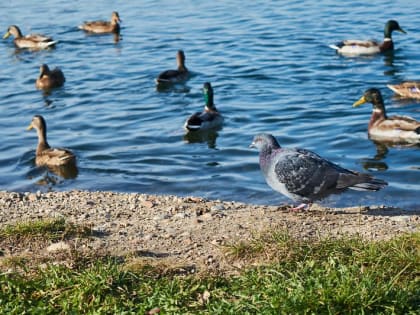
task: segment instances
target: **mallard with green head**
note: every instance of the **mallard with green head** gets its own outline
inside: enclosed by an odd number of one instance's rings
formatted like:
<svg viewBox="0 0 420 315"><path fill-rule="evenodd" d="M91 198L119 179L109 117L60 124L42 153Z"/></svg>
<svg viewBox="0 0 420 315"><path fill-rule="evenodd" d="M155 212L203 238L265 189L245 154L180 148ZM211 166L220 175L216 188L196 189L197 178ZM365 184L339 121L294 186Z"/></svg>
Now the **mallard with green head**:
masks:
<svg viewBox="0 0 420 315"><path fill-rule="evenodd" d="M197 112L190 116L186 121L184 125L184 128L190 131L204 130L221 127L224 119L214 104L213 89L210 83L206 82L203 87L203 93L205 101L205 106L203 112Z"/></svg>
<svg viewBox="0 0 420 315"><path fill-rule="evenodd" d="M38 50L42 49L46 49L55 45L58 41L54 41L51 37L39 34L30 34L23 36L19 28L15 25L10 25L6 33L4 34L3 39L7 39L11 34L14 38L14 43L17 48L26 49Z"/></svg>
<svg viewBox="0 0 420 315"><path fill-rule="evenodd" d="M353 108L365 103L372 103L373 107L372 115L368 125L368 132L369 138L376 141L396 144L411 143L420 143L420 122L408 116L393 116L389 117L387 116L381 92L375 88L367 89L358 101L353 104Z"/></svg>
<svg viewBox="0 0 420 315"><path fill-rule="evenodd" d="M35 163L38 166L49 166L53 167L58 166L63 166L77 162L76 161L76 157L70 150L62 148L51 148L47 141L47 129L45 119L40 115L35 115L32 120L31 124L28 126L27 130L30 130L34 128L37 132L38 138L38 146L37 144Z"/></svg>
<svg viewBox="0 0 420 315"><path fill-rule="evenodd" d="M63 72L58 68L56 68L52 70L49 69L48 65L44 64L42 64L40 68L40 74L36 81L35 86L36 84L36 88L44 90L48 90L54 88L59 87L63 85L65 81L65 78Z"/></svg>
<svg viewBox="0 0 420 315"><path fill-rule="evenodd" d="M183 51L179 50L177 53L177 58L176 56L177 64L177 69L175 70L168 70L161 72L155 80L156 84L164 84L179 83L184 81L188 79L189 73L188 69L185 65L185 55Z"/></svg>
<svg viewBox="0 0 420 315"><path fill-rule="evenodd" d="M376 41L368 40L345 40L335 45L330 45L330 47L334 49L339 53L343 55L350 56L372 55L389 51L394 49L394 46L392 38L392 31L398 31L404 33L406 33L399 25L397 21L393 20L389 20L385 25L384 32L384 39L382 43Z"/></svg>
<svg viewBox="0 0 420 315"><path fill-rule="evenodd" d="M420 99L420 81L407 81L402 83L393 85L387 85L387 87L391 89L393 91L399 96L405 98L407 98Z"/></svg>
<svg viewBox="0 0 420 315"><path fill-rule="evenodd" d="M118 12L114 11L111 16L111 20L109 21L88 21L83 23L82 25L78 26L79 29L92 33L100 34L113 33L119 34L120 30L120 23L122 22L119 16Z"/></svg>

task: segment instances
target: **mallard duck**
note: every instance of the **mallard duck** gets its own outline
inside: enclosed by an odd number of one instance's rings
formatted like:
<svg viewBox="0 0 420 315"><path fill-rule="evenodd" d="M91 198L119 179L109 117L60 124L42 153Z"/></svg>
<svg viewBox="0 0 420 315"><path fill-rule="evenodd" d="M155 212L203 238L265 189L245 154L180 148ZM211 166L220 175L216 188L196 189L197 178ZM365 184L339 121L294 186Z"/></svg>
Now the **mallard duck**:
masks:
<svg viewBox="0 0 420 315"><path fill-rule="evenodd" d="M58 68L56 68L52 70L49 69L48 65L44 64L40 66L40 74L38 78L36 80L36 84L35 84L38 89L49 89L62 86L65 82L65 78L62 71Z"/></svg>
<svg viewBox="0 0 420 315"><path fill-rule="evenodd" d="M70 150L62 148L51 148L47 141L47 130L46 123L44 119L41 115L35 115L32 120L31 124L28 126L27 130L36 129L38 137L38 143L36 151L36 155L35 164L38 166L51 166L51 167L68 165L76 162L76 157Z"/></svg>
<svg viewBox="0 0 420 315"><path fill-rule="evenodd" d="M179 50L177 53L177 70L167 70L159 74L155 81L157 84L161 84L176 83L184 81L188 78L189 72L185 65L185 55L183 51Z"/></svg>
<svg viewBox="0 0 420 315"><path fill-rule="evenodd" d="M17 48L36 49L45 49L54 46L57 42L52 39L51 37L39 34L30 34L23 36L19 28L15 25L10 25L6 33L4 34L3 39L7 39L10 35L14 35L14 43Z"/></svg>
<svg viewBox="0 0 420 315"><path fill-rule="evenodd" d="M388 85L386 86L395 92L395 93L401 97L409 98L413 98L420 99L420 81L407 81L400 84L392 85Z"/></svg>
<svg viewBox="0 0 420 315"><path fill-rule="evenodd" d="M368 40L345 40L335 45L330 45L330 47L334 49L339 53L345 55L351 56L364 55L373 55L379 53L385 52L394 49L394 45L392 39L392 31L398 31L404 33L406 33L399 25L397 21L393 20L389 20L385 25L384 32L384 39L382 43L376 41Z"/></svg>
<svg viewBox="0 0 420 315"><path fill-rule="evenodd" d="M362 97L352 105L356 107L367 102L372 103L373 107L372 115L368 125L368 133L370 138L375 141L395 143L416 143L420 142L420 122L408 116L395 116L387 117L381 93L377 88L373 88L366 90Z"/></svg>
<svg viewBox="0 0 420 315"><path fill-rule="evenodd" d="M205 106L203 112L197 112L190 116L186 121L184 125L184 128L190 131L203 130L220 127L223 122L223 118L221 114L217 110L214 104L213 99L213 91L212 87L210 83L206 82L203 87L203 91L205 102Z"/></svg>
<svg viewBox="0 0 420 315"><path fill-rule="evenodd" d="M119 23L121 23L122 22L119 16L118 12L114 11L111 16L111 20L109 21L88 21L79 26L79 29L81 29L88 32L100 34L111 33L119 33L120 31L120 27Z"/></svg>

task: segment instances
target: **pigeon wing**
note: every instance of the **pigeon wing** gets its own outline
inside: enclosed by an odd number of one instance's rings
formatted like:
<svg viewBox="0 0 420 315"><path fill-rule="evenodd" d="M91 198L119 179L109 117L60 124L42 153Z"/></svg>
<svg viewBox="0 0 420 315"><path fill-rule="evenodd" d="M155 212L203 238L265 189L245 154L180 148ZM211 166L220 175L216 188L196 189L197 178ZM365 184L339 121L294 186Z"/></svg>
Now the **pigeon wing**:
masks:
<svg viewBox="0 0 420 315"><path fill-rule="evenodd" d="M336 187L338 177L341 170L346 171L338 166L322 158L316 154L310 151L302 149L283 149L283 153L279 157L275 163L274 171L277 181L284 184L289 193L300 196L302 198L310 200L320 199L333 192Z"/></svg>

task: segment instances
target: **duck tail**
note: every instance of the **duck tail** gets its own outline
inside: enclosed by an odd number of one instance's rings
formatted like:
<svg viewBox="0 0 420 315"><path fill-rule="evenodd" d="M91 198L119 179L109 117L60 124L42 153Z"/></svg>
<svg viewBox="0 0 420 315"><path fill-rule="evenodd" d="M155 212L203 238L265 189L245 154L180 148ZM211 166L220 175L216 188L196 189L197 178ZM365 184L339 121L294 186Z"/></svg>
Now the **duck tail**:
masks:
<svg viewBox="0 0 420 315"><path fill-rule="evenodd" d="M185 128L189 130L190 131L198 130L201 128L202 120L199 118L197 114L195 114L188 119L185 124Z"/></svg>
<svg viewBox="0 0 420 315"><path fill-rule="evenodd" d="M397 94L400 94L398 90L394 85L388 84L387 83L387 87L393 91Z"/></svg>
<svg viewBox="0 0 420 315"><path fill-rule="evenodd" d="M339 46L332 44L327 46L329 46L329 47L335 50L339 50L341 48Z"/></svg>

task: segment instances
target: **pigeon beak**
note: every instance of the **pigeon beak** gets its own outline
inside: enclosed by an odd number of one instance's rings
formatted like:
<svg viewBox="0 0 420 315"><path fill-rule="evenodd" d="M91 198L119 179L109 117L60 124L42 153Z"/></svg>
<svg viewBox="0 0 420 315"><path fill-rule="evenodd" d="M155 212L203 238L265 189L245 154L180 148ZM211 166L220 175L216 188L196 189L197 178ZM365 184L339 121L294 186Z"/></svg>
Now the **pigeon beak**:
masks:
<svg viewBox="0 0 420 315"><path fill-rule="evenodd" d="M357 107L361 105L362 104L366 103L367 102L364 96L363 96L351 106L356 107Z"/></svg>
<svg viewBox="0 0 420 315"><path fill-rule="evenodd" d="M249 146L249 148L256 148L255 144L253 141Z"/></svg>

